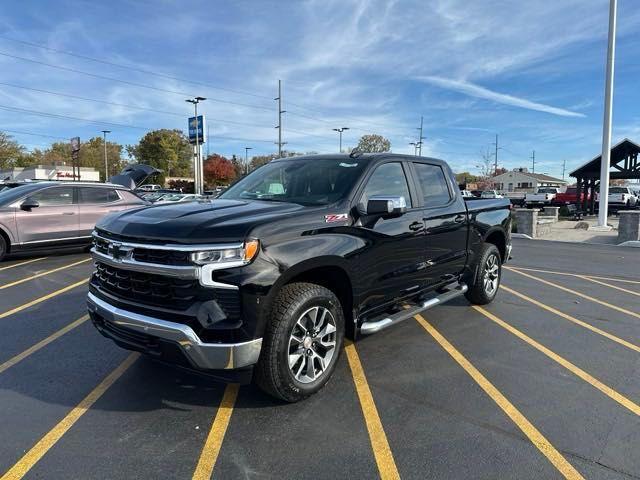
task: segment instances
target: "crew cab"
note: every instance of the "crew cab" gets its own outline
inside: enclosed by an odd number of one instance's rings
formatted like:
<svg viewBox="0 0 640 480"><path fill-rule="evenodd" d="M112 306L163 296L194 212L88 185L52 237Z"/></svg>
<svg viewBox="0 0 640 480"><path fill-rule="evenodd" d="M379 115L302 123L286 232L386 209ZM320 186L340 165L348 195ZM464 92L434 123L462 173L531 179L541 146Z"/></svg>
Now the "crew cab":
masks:
<svg viewBox="0 0 640 480"><path fill-rule="evenodd" d="M560 193L560 189L556 188L548 187L542 187L537 189L537 193L527 193L525 196L525 203L527 207L534 206L540 206L551 205L554 201L557 194Z"/></svg>
<svg viewBox="0 0 640 480"><path fill-rule="evenodd" d="M552 203L553 204L559 206L574 204L580 204L584 202L586 196L587 200L591 199L590 195L586 194L583 191L580 195L580 199L578 199L578 192L577 187L568 187L565 192L557 193Z"/></svg>
<svg viewBox="0 0 640 480"><path fill-rule="evenodd" d="M614 208L618 208L622 207L631 208L635 207L638 203L638 199L630 188L626 187L611 186L609 189L608 202L609 206Z"/></svg>
<svg viewBox="0 0 640 480"><path fill-rule="evenodd" d="M95 268L89 286L88 311L97 330L124 348L139 351L166 362L201 371L227 381L254 382L271 395L293 403L318 391L332 375L346 336L353 340L388 328L426 309L463 295L473 304L491 303L499 288L502 264L510 257L511 210L508 199L463 200L449 166L442 160L402 155L353 153L349 155L315 155L273 160L237 182L216 199L145 207L110 215L95 227L93 253Z"/></svg>

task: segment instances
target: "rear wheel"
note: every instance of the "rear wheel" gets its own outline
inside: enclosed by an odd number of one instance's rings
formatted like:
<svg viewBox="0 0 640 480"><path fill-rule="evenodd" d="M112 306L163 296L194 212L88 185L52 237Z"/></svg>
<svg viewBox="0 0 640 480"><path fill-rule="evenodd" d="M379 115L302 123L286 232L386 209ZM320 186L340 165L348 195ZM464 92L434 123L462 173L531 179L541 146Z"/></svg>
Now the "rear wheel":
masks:
<svg viewBox="0 0 640 480"><path fill-rule="evenodd" d="M319 391L327 382L335 369L344 338L344 317L340 303L334 293L321 286L308 283L294 283L284 287L276 299L270 320L265 331L260 359L256 368L255 380L259 387L269 394L289 402L299 401Z"/></svg>
<svg viewBox="0 0 640 480"><path fill-rule="evenodd" d="M6 241L2 235L0 235L0 261L2 261L6 255L7 253L7 248L8 246Z"/></svg>
<svg viewBox="0 0 640 480"><path fill-rule="evenodd" d="M501 277L501 259L500 254L496 246L486 242L481 248L478 256L477 267L474 281L465 295L471 303L482 305L492 302L496 295L499 288Z"/></svg>

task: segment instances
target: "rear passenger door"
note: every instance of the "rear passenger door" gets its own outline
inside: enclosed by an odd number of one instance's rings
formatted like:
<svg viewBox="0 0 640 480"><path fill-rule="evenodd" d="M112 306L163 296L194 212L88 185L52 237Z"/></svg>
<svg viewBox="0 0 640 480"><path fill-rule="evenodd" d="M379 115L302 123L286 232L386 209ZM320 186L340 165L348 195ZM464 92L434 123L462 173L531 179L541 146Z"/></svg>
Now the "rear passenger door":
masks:
<svg viewBox="0 0 640 480"><path fill-rule="evenodd" d="M420 209L425 225L426 278L429 284L434 285L452 280L454 276L462 272L466 264L468 223L466 206L455 185L451 185L448 169L439 163L419 162L415 160L412 164L419 194Z"/></svg>
<svg viewBox="0 0 640 480"><path fill-rule="evenodd" d="M98 220L108 213L126 208L126 206L115 188L101 187L76 187L78 191L79 221L79 232L80 236L90 236Z"/></svg>

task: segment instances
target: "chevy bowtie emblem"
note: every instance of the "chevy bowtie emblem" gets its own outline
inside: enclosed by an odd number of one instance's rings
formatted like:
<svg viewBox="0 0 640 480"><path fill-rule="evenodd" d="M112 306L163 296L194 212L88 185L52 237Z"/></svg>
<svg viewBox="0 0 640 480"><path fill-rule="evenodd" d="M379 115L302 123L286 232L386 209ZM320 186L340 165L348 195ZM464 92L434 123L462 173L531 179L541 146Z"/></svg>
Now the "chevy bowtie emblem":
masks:
<svg viewBox="0 0 640 480"><path fill-rule="evenodd" d="M108 249L109 254L114 260L118 261L122 261L131 251L131 249L127 247L123 247L121 243L114 242L109 244Z"/></svg>

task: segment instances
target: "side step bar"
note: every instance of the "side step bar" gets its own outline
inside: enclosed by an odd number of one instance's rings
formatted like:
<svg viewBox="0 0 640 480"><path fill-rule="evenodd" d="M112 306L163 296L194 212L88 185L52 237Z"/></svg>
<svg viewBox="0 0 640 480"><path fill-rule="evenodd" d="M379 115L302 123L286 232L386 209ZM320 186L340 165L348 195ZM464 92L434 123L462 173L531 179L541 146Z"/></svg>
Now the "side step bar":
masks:
<svg viewBox="0 0 640 480"><path fill-rule="evenodd" d="M415 305L382 319L363 323L360 329L360 333L364 335L372 334L380 331L407 319L411 318L415 315L425 310L449 301L467 292L468 288L466 284L462 283L454 288L443 293L438 296Z"/></svg>

